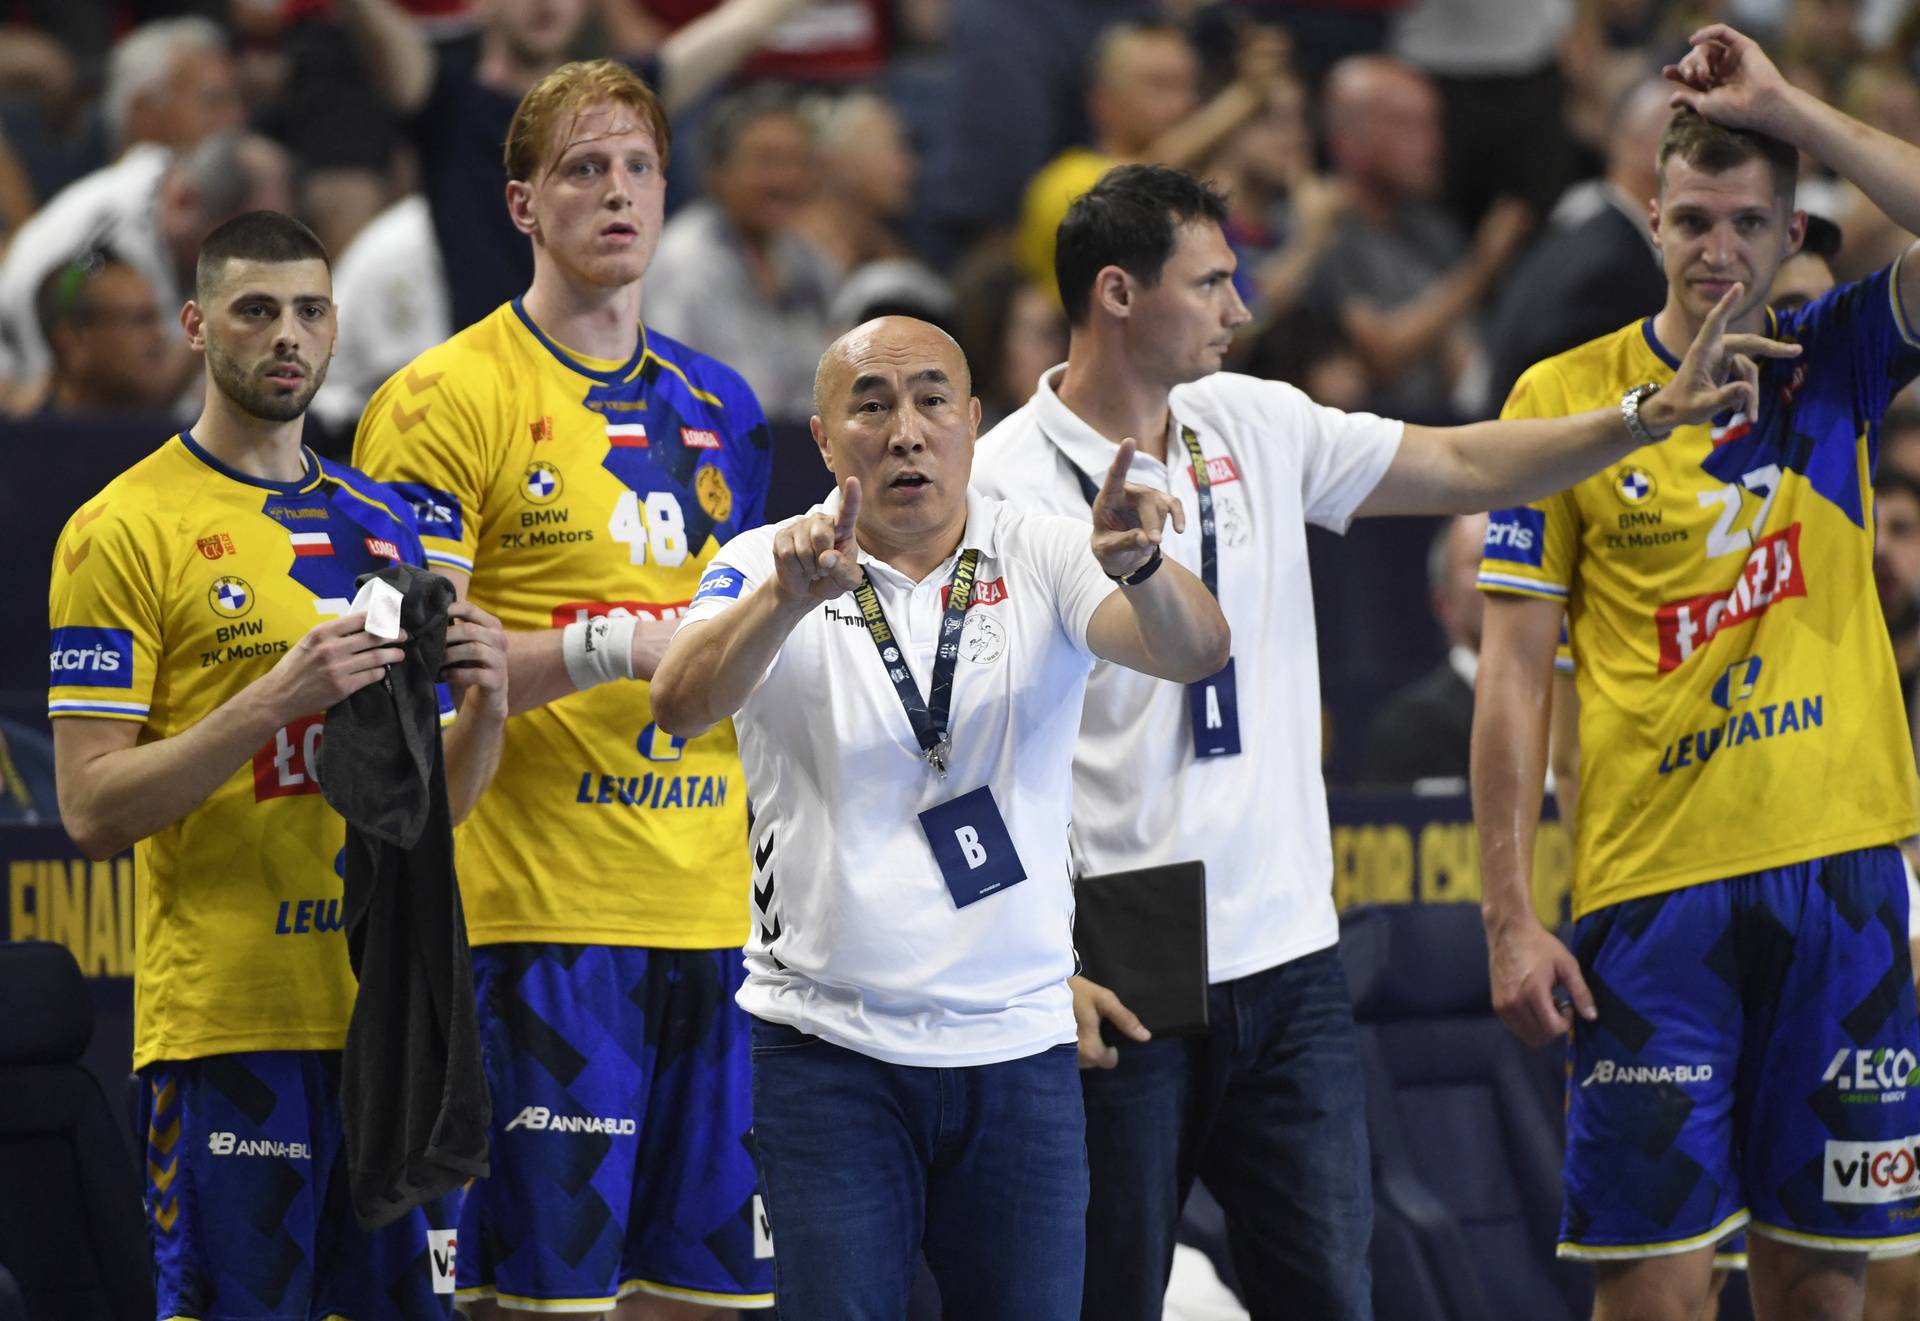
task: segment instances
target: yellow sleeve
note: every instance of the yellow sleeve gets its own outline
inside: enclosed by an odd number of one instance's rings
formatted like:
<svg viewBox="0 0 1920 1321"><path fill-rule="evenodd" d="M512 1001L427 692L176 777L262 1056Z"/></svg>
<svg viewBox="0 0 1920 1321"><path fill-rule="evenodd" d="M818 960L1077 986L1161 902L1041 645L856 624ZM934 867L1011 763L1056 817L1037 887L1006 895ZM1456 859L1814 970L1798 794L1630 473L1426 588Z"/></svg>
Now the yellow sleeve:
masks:
<svg viewBox="0 0 1920 1321"><path fill-rule="evenodd" d="M373 396L362 415L354 443L353 466L394 489L412 504L429 567L452 568L471 575L492 467L487 449L498 442L498 429L449 356L433 349L387 381Z"/></svg>
<svg viewBox="0 0 1920 1321"><path fill-rule="evenodd" d="M50 589L49 716L129 720L143 724L149 717L162 636L162 613L158 593L164 570L140 545L125 519L109 513L105 493L73 515L56 545Z"/></svg>
<svg viewBox="0 0 1920 1321"><path fill-rule="evenodd" d="M1565 601L1572 581L1573 563L1579 542L1578 512L1569 490L1529 504L1491 512L1477 584L1482 591ZM1550 362L1534 364L1516 383L1502 411L1501 420L1563 417L1571 413L1563 383Z"/></svg>

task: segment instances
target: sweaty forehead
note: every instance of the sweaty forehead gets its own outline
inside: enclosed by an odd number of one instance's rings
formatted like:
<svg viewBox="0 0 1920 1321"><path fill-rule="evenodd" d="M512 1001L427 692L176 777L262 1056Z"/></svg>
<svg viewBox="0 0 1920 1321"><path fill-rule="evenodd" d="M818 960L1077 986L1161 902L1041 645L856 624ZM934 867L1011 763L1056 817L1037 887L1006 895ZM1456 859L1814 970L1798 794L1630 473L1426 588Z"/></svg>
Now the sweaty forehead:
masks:
<svg viewBox="0 0 1920 1321"><path fill-rule="evenodd" d="M618 104L588 106L563 120L553 143L553 156L556 160L583 146L596 144L627 149L637 146L655 147L651 124L632 108Z"/></svg>

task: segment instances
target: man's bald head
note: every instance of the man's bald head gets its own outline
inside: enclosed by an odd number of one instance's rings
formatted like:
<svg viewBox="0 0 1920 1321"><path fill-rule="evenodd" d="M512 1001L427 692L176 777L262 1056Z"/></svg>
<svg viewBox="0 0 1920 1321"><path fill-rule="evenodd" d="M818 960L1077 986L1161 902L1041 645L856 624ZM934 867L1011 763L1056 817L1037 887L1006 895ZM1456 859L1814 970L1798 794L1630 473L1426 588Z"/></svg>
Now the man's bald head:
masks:
<svg viewBox="0 0 1920 1321"><path fill-rule="evenodd" d="M915 377L937 372L956 398L967 399L972 394L970 372L963 351L951 335L927 321L905 316L889 316L872 319L844 333L827 348L817 368L814 389L815 412L825 422L829 422L846 402L879 373L921 360Z"/></svg>
<svg viewBox="0 0 1920 1321"><path fill-rule="evenodd" d="M1341 60L1328 72L1323 93L1328 146L1337 174L1360 188L1394 198L1429 195L1438 188L1442 146L1440 97L1432 81L1416 67L1388 56L1362 55Z"/></svg>

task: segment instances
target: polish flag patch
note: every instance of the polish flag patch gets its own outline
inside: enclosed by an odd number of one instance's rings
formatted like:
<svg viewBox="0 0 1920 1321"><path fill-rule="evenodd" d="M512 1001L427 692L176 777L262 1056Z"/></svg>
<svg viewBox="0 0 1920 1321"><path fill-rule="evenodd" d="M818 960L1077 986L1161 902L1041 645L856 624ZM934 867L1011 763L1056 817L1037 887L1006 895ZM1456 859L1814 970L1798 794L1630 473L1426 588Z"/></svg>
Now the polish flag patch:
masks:
<svg viewBox="0 0 1920 1321"><path fill-rule="evenodd" d="M290 541L296 557L321 556L332 556L334 552L329 533L323 532L304 533L295 532L290 534Z"/></svg>
<svg viewBox="0 0 1920 1321"><path fill-rule="evenodd" d="M617 448L647 448L649 444L645 424L636 422L617 423L609 421L607 425L607 434L610 445Z"/></svg>

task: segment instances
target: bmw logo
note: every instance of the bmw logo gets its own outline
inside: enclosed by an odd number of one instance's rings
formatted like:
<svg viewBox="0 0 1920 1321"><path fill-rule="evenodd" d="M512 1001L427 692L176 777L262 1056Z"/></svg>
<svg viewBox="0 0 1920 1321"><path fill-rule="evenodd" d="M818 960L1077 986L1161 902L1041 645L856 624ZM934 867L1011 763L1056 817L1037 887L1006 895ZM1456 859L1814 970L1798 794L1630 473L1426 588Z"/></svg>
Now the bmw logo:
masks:
<svg viewBox="0 0 1920 1321"><path fill-rule="evenodd" d="M545 462L535 462L526 468L523 489L527 499L534 504L547 504L560 494L564 485L559 471L552 464Z"/></svg>
<svg viewBox="0 0 1920 1321"><path fill-rule="evenodd" d="M1620 499L1629 506L1640 506L1650 500L1657 491L1657 486L1651 474L1641 467L1629 465L1620 472L1616 482L1616 490Z"/></svg>
<svg viewBox="0 0 1920 1321"><path fill-rule="evenodd" d="M238 618L247 614L253 605L254 595L250 585L242 578L235 576L223 576L215 579L209 591L209 604L216 613L227 618Z"/></svg>

